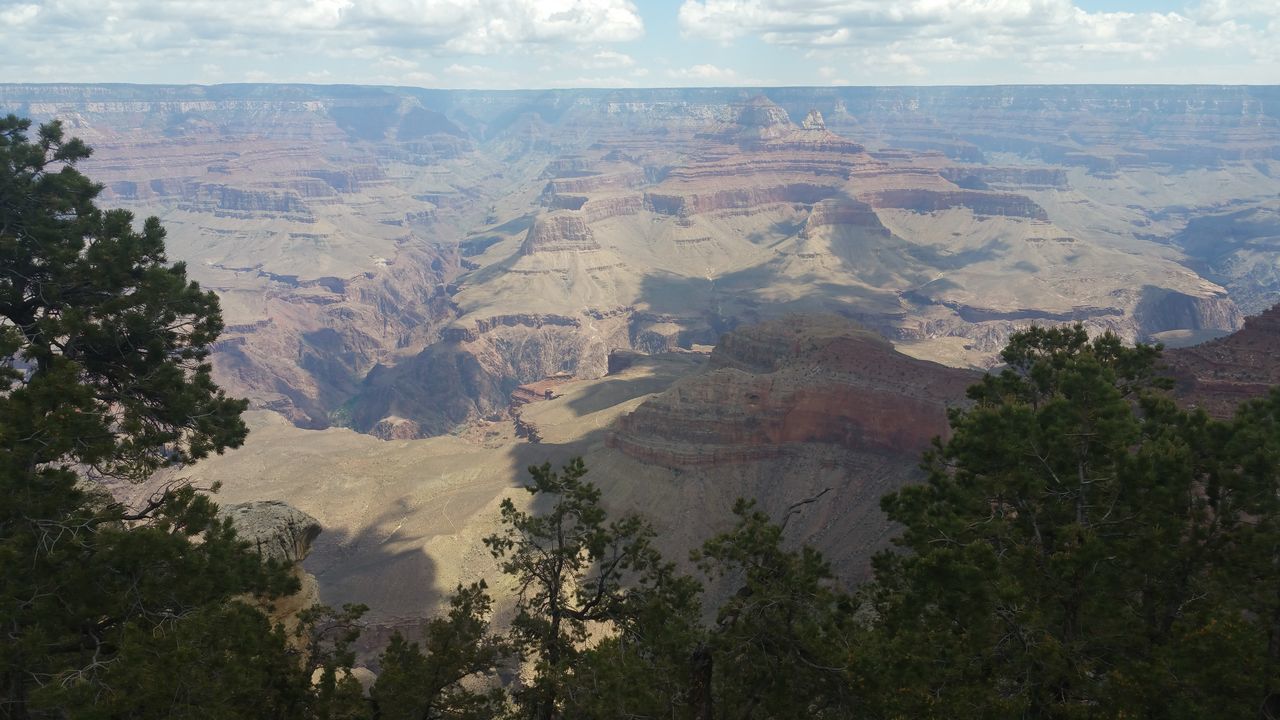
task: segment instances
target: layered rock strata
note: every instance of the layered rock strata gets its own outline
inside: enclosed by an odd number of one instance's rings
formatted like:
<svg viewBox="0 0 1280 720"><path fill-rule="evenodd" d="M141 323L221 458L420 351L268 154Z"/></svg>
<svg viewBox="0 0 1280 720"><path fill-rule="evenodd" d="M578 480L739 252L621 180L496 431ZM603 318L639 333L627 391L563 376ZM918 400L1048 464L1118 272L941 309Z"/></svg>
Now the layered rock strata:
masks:
<svg viewBox="0 0 1280 720"><path fill-rule="evenodd" d="M1242 329L1230 335L1191 347L1167 350L1163 358L1176 381L1175 392L1183 401L1204 409L1211 415L1221 418L1229 417L1241 403L1263 396L1280 385L1280 304L1258 315L1246 319Z"/></svg>
<svg viewBox="0 0 1280 720"><path fill-rule="evenodd" d="M833 445L850 450L905 456L917 456L934 437L947 435L946 408L959 402L977 375L900 355L881 337L837 317L792 316L726 334L712 354L707 371L682 382L620 419L608 439L609 445L646 462L679 469L747 462L803 451L803 445L813 443Z"/></svg>
<svg viewBox="0 0 1280 720"><path fill-rule="evenodd" d="M919 355L961 365L988 366L1009 334L1031 322L1082 322L1132 338L1221 334L1240 324L1233 300L1251 312L1272 305L1280 288L1274 266L1276 180L1280 175L1280 107L1273 87L1165 87L821 88L480 92L252 85L201 87L3 85L3 111L62 120L96 149L85 170L108 187L102 199L163 217L172 258L185 260L194 278L220 293L229 329L214 358L220 383L310 429L346 423L388 438L447 432L454 423L502 414L511 388L562 370L586 378L605 372L610 347L662 351L709 342L736 325L791 312L833 311L858 319Z"/></svg>

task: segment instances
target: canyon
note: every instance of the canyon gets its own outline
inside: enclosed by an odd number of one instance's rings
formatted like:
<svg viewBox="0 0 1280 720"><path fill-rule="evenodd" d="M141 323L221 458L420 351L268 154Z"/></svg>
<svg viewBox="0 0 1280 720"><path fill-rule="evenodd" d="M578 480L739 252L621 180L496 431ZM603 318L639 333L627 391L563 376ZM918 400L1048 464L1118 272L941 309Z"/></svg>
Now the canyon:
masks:
<svg viewBox="0 0 1280 720"><path fill-rule="evenodd" d="M169 230L169 254L222 297L227 329L214 357L220 384L304 428L345 426L386 438L428 437L503 415L513 388L559 372L600 378L613 348L653 352L713 344L725 330L793 312L833 312L865 324L913 356L965 367L989 368L1008 334L1031 322L1079 321L1126 337L1180 344L1223 335L1280 299L1275 257L1280 228L1280 91L1273 87L1026 86L969 88L741 88L476 92L403 88L248 84L217 86L0 85L0 111L61 121L96 149L84 170L104 184L103 203L159 216Z"/></svg>
<svg viewBox="0 0 1280 720"><path fill-rule="evenodd" d="M642 510L660 524L662 548L675 558L725 524L736 497L753 497L776 518L801 499L823 496L788 524L788 538L815 543L852 582L892 534L876 503L883 493L919 479L918 460L981 371L992 368L1008 335L1031 324L1078 323L1134 341L1162 342L1181 397L1219 416L1278 381L1273 355L1280 342L1280 216L1280 87L1072 86L451 91L408 88L245 84L220 86L0 85L0 111L61 122L95 149L81 169L105 187L99 203L162 218L170 256L221 297L226 328L212 355L218 383L252 403L248 445L190 469L198 481L222 483L221 503L284 499L324 526L305 561L327 603L368 602L376 622L390 628L422 616L457 582L498 576L479 539L492 530L503 497L522 503L521 467L582 455L612 511Z"/></svg>

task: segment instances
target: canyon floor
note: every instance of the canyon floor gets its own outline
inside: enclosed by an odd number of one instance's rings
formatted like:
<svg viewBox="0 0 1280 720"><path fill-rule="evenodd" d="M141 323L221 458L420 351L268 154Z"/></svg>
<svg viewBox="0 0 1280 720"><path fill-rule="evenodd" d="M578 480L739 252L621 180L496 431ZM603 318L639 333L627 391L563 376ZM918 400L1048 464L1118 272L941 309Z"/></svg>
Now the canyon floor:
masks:
<svg viewBox="0 0 1280 720"><path fill-rule="evenodd" d="M563 461L577 455L587 456L592 479L607 482L625 469L626 482L671 484L669 473L614 457L605 460L604 427L648 396L662 391L701 362L691 355L655 357L617 376L567 384L557 397L526 408L547 440L537 445L516 437L511 422L485 423L462 435L386 442L348 429L304 430L292 426L277 414L259 411L250 414L251 437L243 448L201 463L187 473L199 484L222 483L218 501L228 503L259 499L283 499L317 518L325 529L305 564L321 583L326 603L363 602L373 607L372 618L382 623L421 616L458 584L483 579L501 587L501 573L480 540L498 528L498 505L506 496L526 506L530 497L520 486L527 465ZM648 492L654 500L671 500L648 513L667 531L680 525L675 519L692 511L679 506L679 492Z"/></svg>

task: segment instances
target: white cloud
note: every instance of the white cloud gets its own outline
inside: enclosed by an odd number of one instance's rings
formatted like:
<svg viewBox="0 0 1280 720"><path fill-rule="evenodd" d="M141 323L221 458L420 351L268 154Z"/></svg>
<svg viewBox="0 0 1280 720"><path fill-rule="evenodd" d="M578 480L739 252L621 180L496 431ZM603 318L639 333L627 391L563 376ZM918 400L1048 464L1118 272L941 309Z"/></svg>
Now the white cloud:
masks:
<svg viewBox="0 0 1280 720"><path fill-rule="evenodd" d="M482 77L493 72L493 69L482 65L466 65L455 63L444 68L444 73L453 77L464 78L475 78Z"/></svg>
<svg viewBox="0 0 1280 720"><path fill-rule="evenodd" d="M610 50L601 50L590 56L584 63L585 67L596 68L629 68L636 64L634 58L626 54Z"/></svg>
<svg viewBox="0 0 1280 720"><path fill-rule="evenodd" d="M335 82L464 85L489 88L614 81L618 84L760 84L959 82L1280 82L1280 0L1177 0L1177 12L1089 12L1076 5L1084 0L680 0L677 24L686 41L674 46L661 37L646 45L642 13L672 12L672 8L633 0L0 0L0 81L150 82L231 81L254 75L277 83L322 78ZM485 68L468 76L444 68L477 65ZM738 45L727 52L705 41Z"/></svg>
<svg viewBox="0 0 1280 720"><path fill-rule="evenodd" d="M418 63L416 62L392 55L388 55L380 58L374 63L375 67L396 71L410 71L418 68Z"/></svg>
<svg viewBox="0 0 1280 720"><path fill-rule="evenodd" d="M1188 13L1197 20L1208 22L1220 22L1228 20L1247 19L1266 19L1273 20L1280 19L1280 5L1273 0L1204 0L1198 6L1194 6Z"/></svg>
<svg viewBox="0 0 1280 720"><path fill-rule="evenodd" d="M34 4L16 4L6 8L0 8L0 25L15 28L19 27L35 19L39 12L39 6Z"/></svg>
<svg viewBox="0 0 1280 720"><path fill-rule="evenodd" d="M472 54L496 54L527 44L550 43L586 44L620 42L638 39L645 32L640 14L631 0L403 0L368 0L358 3L350 3L341 13L344 24L365 29L379 42L391 45L428 43L448 52Z"/></svg>
<svg viewBox="0 0 1280 720"><path fill-rule="evenodd" d="M731 83L738 79L737 73L733 69L719 67L711 64L699 64L691 67L669 70L668 75L674 79L693 81L703 84L710 83Z"/></svg>
<svg viewBox="0 0 1280 720"><path fill-rule="evenodd" d="M1277 52L1273 30L1280 28L1280 3L1275 0L1207 0L1180 12L1087 12L1068 0L965 0L958 2L923 0L684 0L677 14L683 34L727 43L750 36L772 45L796 47L818 55L835 52L893 71L895 77L919 77L929 68L945 68L956 63L982 60L1042 68L1066 58L1074 64L1103 60L1122 72L1127 71L1126 60L1150 64L1179 53L1213 50L1220 56L1235 53L1274 63Z"/></svg>
<svg viewBox="0 0 1280 720"><path fill-rule="evenodd" d="M643 22L633 0L180 0L43 0L39 3L0 1L0 80L24 80L35 67L61 66L64 79L84 81L152 79L172 75L184 67L189 77L202 63L215 61L237 76L264 66L279 70L272 79L303 75L323 63L337 76L349 77L350 70L332 61L346 57L382 63L373 73L397 70L387 63L422 61L425 57L455 61L466 55L516 55L554 46L589 47L639 39L644 33ZM625 55L618 53L613 67L623 67ZM406 65L400 71L419 71Z"/></svg>

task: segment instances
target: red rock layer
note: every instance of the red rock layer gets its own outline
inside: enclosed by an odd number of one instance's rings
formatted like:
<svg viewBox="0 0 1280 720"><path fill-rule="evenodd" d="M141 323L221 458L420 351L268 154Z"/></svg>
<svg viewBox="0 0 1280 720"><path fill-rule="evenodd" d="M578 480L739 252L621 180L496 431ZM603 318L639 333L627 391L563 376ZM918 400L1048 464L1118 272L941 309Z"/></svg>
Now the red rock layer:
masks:
<svg viewBox="0 0 1280 720"><path fill-rule="evenodd" d="M617 191L641 187L647 183L647 176L642 168L633 168L621 172L592 174L579 177L557 178L549 181L543 192L547 195Z"/></svg>
<svg viewBox="0 0 1280 720"><path fill-rule="evenodd" d="M673 468L712 466L778 457L814 442L852 450L916 457L933 438L948 433L946 408L962 401L965 388L977 379L977 374L910 358L896 352L886 341L842 318L795 316L728 333L714 352L706 372L687 379L618 420L608 439L609 445L639 460Z"/></svg>
<svg viewBox="0 0 1280 720"><path fill-rule="evenodd" d="M1175 392L1183 401L1203 408L1212 415L1223 418L1231 415L1240 403L1265 395L1273 387L1280 386L1280 304L1259 315L1245 319L1244 328L1228 336L1191 347L1166 351L1165 360L1177 383Z"/></svg>
<svg viewBox="0 0 1280 720"><path fill-rule="evenodd" d="M1068 187L1067 172L1058 168L1016 168L980 166L978 167L948 167L941 170L940 175L950 181L965 186L966 182L978 181L984 184L1025 187L1064 189Z"/></svg>
<svg viewBox="0 0 1280 720"><path fill-rule="evenodd" d="M771 203L813 203L834 195L839 191L835 187L812 183L792 183L767 187L755 186L681 194L645 193L644 200L646 208L660 214L675 215L689 215L727 209L750 208Z"/></svg>
<svg viewBox="0 0 1280 720"><path fill-rule="evenodd" d="M879 208L896 208L910 210L914 212L927 213L958 207L970 208L976 215L1019 217L1048 221L1048 216L1044 209L1026 196L1010 193L983 192L963 190L947 192L913 188L879 191L865 196L872 206Z"/></svg>

